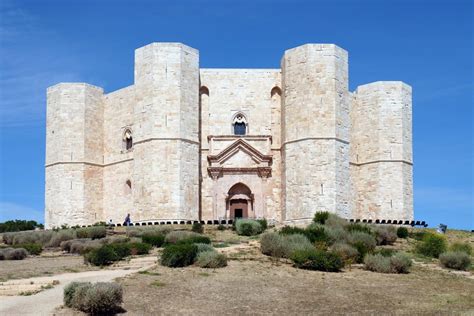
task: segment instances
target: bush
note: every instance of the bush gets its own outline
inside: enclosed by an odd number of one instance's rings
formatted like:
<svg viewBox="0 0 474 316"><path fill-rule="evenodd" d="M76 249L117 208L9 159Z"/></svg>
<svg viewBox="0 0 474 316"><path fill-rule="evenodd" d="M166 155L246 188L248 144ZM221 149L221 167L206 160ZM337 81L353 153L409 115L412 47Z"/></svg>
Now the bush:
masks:
<svg viewBox="0 0 474 316"><path fill-rule="evenodd" d="M357 231L359 232L363 232L369 234L373 234L373 232L371 228L368 225L364 224L357 223L353 223L346 226L346 230L349 232Z"/></svg>
<svg viewBox="0 0 474 316"><path fill-rule="evenodd" d="M160 247L164 244L165 240L165 236L163 235L159 235L145 234L142 236L142 240L145 244L146 243L156 247Z"/></svg>
<svg viewBox="0 0 474 316"><path fill-rule="evenodd" d="M377 250L376 249L375 254L379 254L385 257L390 257L397 253L397 251L393 249L387 248L381 248Z"/></svg>
<svg viewBox="0 0 474 316"><path fill-rule="evenodd" d="M280 234L285 235L298 234L306 236L310 242L314 243L316 242L320 243L324 243L328 242L329 238L326 232L324 227L318 224L312 223L305 229L297 227L291 226L285 226L280 230Z"/></svg>
<svg viewBox="0 0 474 316"><path fill-rule="evenodd" d="M193 264L197 256L198 248L195 244L184 243L180 244L166 246L162 254L161 259L161 264L165 266L172 267L182 267L187 266Z"/></svg>
<svg viewBox="0 0 474 316"><path fill-rule="evenodd" d="M359 255L359 254L358 250L354 247L348 244L344 243L335 243L331 248L331 252L336 254L339 255L344 262L345 264L349 264L357 262Z"/></svg>
<svg viewBox="0 0 474 316"><path fill-rule="evenodd" d="M165 226L157 226L153 227L127 227L126 229L127 237L141 237L146 234L155 235L166 235L172 231L173 230L169 227Z"/></svg>
<svg viewBox="0 0 474 316"><path fill-rule="evenodd" d="M364 262L364 267L366 270L383 273L408 273L409 269L412 264L411 260L406 254L398 253L391 257L386 257L380 254L373 255L369 254L365 257Z"/></svg>
<svg viewBox="0 0 474 316"><path fill-rule="evenodd" d="M396 230L394 226L375 226L374 229L377 245L391 245L395 242L397 238L397 234Z"/></svg>
<svg viewBox="0 0 474 316"><path fill-rule="evenodd" d="M406 239L408 237L409 233L407 228L405 227L398 227L397 232L397 236L398 238L402 238Z"/></svg>
<svg viewBox="0 0 474 316"><path fill-rule="evenodd" d="M47 247L59 247L62 241L70 240L76 238L74 230L67 229L69 230L62 230L55 233L47 244Z"/></svg>
<svg viewBox="0 0 474 316"><path fill-rule="evenodd" d="M197 263L199 267L204 268L218 268L227 266L227 259L225 255L212 250L213 251L204 251L199 253L197 257Z"/></svg>
<svg viewBox="0 0 474 316"><path fill-rule="evenodd" d="M198 253L199 253L207 251L215 251L215 250L211 245L204 243L198 243L194 244L196 245L198 249Z"/></svg>
<svg viewBox="0 0 474 316"><path fill-rule="evenodd" d="M133 255L141 255L148 254L152 247L150 244L146 243L130 243L128 244L122 244L128 246L130 250L130 254ZM121 244L115 244L118 245L123 245Z"/></svg>
<svg viewBox="0 0 474 316"><path fill-rule="evenodd" d="M99 248L95 249L94 249L87 253L84 257L85 261L93 265L98 266L102 266L109 265L116 261L120 260L120 256L117 254L116 249L114 249L109 245L105 245Z"/></svg>
<svg viewBox="0 0 474 316"><path fill-rule="evenodd" d="M348 240L349 236L349 232L342 227L336 227L324 226L325 231L328 237L328 243L331 244L338 243L338 242L342 243L346 243Z"/></svg>
<svg viewBox="0 0 474 316"><path fill-rule="evenodd" d="M330 213L328 218L325 222L325 226L336 228L335 227L343 228L347 226L348 224L347 220L342 218L335 214L331 213Z"/></svg>
<svg viewBox="0 0 474 316"><path fill-rule="evenodd" d="M76 229L76 232L77 238L85 238L98 239L106 237L106 227L104 226L92 226L94 227L80 228Z"/></svg>
<svg viewBox="0 0 474 316"><path fill-rule="evenodd" d="M357 262L360 263L363 261L366 254L371 252L375 249L376 245L375 237L369 234L362 232L355 231L355 232L350 233L348 237L348 243L353 246L357 249L359 253L359 258L358 256Z"/></svg>
<svg viewBox="0 0 474 316"><path fill-rule="evenodd" d="M471 263L471 260L470 255L462 251L450 251L440 254L439 259L442 266L448 268L459 270L466 270L470 267Z"/></svg>
<svg viewBox="0 0 474 316"><path fill-rule="evenodd" d="M429 232L424 230L420 230L412 231L414 230L410 231L409 230L408 237L409 237L419 241L423 240L423 238L428 234L432 234Z"/></svg>
<svg viewBox="0 0 474 316"><path fill-rule="evenodd" d="M14 248L22 248L26 250L30 255L39 255L42 251L43 250L41 245L39 244L34 243L30 243L28 244L19 244L14 246Z"/></svg>
<svg viewBox="0 0 474 316"><path fill-rule="evenodd" d="M409 269L412 265L412 261L409 257L409 256L403 253L397 252L399 253L395 253L391 258L390 256L390 262L393 274L394 273L408 273Z"/></svg>
<svg viewBox="0 0 474 316"><path fill-rule="evenodd" d="M179 242L180 243L206 243L210 244L211 242L209 238L209 237L193 232L187 231L173 231L166 235L165 240L165 244L175 244Z"/></svg>
<svg viewBox="0 0 474 316"><path fill-rule="evenodd" d="M25 231L29 230L33 230L36 228L40 228L40 229L44 228L43 224L37 223L36 221L32 220L29 221L25 220L9 220L0 224L0 233L9 232Z"/></svg>
<svg viewBox="0 0 474 316"><path fill-rule="evenodd" d="M441 253L446 252L447 246L446 240L443 236L432 234L425 234L422 241L416 245L416 251L420 254L430 257L438 258Z"/></svg>
<svg viewBox="0 0 474 316"><path fill-rule="evenodd" d="M313 219L313 222L316 223L323 225L324 225L327 220L328 220L330 213L326 211L322 212L316 212Z"/></svg>
<svg viewBox="0 0 474 316"><path fill-rule="evenodd" d="M294 263L295 267L303 269L315 270L331 272L335 272L339 271L344 265L343 260L337 254L320 250L313 249L309 250L297 250L292 254L291 259Z"/></svg>
<svg viewBox="0 0 474 316"><path fill-rule="evenodd" d="M204 228L202 224L198 222L194 222L196 223L193 223L192 227L192 231L196 233L202 234L204 232Z"/></svg>
<svg viewBox="0 0 474 316"><path fill-rule="evenodd" d="M469 255L469 257L472 253L472 249L470 245L466 243L461 243L457 242L452 244L449 249L452 252L463 252Z"/></svg>
<svg viewBox="0 0 474 316"><path fill-rule="evenodd" d="M97 284L73 282L65 287L64 292L64 305L71 308L82 311L89 314L96 315L112 314L120 309L120 305L123 300L123 294L122 287L115 283L109 283L101 282Z"/></svg>
<svg viewBox="0 0 474 316"><path fill-rule="evenodd" d="M297 250L309 250L314 248L309 240L303 234L282 235L272 232L267 232L261 236L260 240L261 248L262 253L273 257L282 258L290 258L293 253Z"/></svg>
<svg viewBox="0 0 474 316"><path fill-rule="evenodd" d="M268 227L268 223L266 219L264 218L262 219L257 219L257 221L261 226L261 232L265 231Z"/></svg>
<svg viewBox="0 0 474 316"><path fill-rule="evenodd" d="M226 229L226 228L223 224L219 224L217 228L219 231L222 231Z"/></svg>
<svg viewBox="0 0 474 316"><path fill-rule="evenodd" d="M257 221L252 219L240 219L236 220L236 230L238 235L249 236L257 235L263 231L261 224Z"/></svg>
<svg viewBox="0 0 474 316"><path fill-rule="evenodd" d="M21 248L2 248L4 249L0 249L0 260L22 260L27 257L28 253L25 249Z"/></svg>

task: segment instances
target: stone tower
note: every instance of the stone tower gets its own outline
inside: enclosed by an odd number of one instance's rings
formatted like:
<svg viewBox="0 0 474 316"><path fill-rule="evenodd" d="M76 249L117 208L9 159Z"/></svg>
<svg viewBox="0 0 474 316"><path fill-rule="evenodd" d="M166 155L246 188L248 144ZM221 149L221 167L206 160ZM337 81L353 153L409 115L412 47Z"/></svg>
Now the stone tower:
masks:
<svg viewBox="0 0 474 316"><path fill-rule="evenodd" d="M48 88L47 95L46 159L45 184L45 221L46 227L58 226L65 223L72 225L82 224L103 219L102 191L103 187L102 177L103 165L103 89L83 83L62 83Z"/></svg>
<svg viewBox="0 0 474 316"><path fill-rule="evenodd" d="M308 44L285 51L282 63L283 103L282 101L283 125L282 131L283 173L284 191L283 195L284 221L310 220L316 211L331 211L345 217L350 217L349 193L350 195L349 168L349 109L348 82L348 53L334 44Z"/></svg>

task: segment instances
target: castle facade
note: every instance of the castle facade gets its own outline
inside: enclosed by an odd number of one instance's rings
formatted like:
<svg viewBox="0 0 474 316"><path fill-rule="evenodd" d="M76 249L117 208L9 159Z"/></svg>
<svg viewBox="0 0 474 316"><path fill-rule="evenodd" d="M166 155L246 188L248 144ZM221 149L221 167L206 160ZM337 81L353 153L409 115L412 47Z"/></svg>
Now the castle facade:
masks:
<svg viewBox="0 0 474 316"><path fill-rule="evenodd" d="M129 212L133 222L164 221L224 220L238 217L265 218L279 222L303 222L311 220L315 211L330 211L346 218L413 220L412 149L412 112L411 87L400 81L381 81L359 86L353 93L348 90L348 53L334 44L308 44L287 50L282 57L280 69L202 69L199 65L199 51L179 43L153 43L135 50L135 74L134 85L106 94L101 88L84 83L61 83L47 89L45 223L48 228L62 225L86 225L101 221L120 223Z"/></svg>

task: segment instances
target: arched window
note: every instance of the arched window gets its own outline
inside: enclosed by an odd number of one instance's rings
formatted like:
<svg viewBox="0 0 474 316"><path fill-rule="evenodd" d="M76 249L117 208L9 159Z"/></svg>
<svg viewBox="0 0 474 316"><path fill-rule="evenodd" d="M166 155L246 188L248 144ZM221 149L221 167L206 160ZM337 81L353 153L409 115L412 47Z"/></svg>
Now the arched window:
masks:
<svg viewBox="0 0 474 316"><path fill-rule="evenodd" d="M123 144L126 151L131 150L133 146L133 140L132 133L130 129L126 129L123 135Z"/></svg>
<svg viewBox="0 0 474 316"><path fill-rule="evenodd" d="M232 124L233 126L233 131L234 135L246 135L247 133L247 121L245 117L242 113L237 113L234 117Z"/></svg>
<svg viewBox="0 0 474 316"><path fill-rule="evenodd" d="M131 194L132 190L132 187L131 180L127 180L125 184L125 193L127 194Z"/></svg>

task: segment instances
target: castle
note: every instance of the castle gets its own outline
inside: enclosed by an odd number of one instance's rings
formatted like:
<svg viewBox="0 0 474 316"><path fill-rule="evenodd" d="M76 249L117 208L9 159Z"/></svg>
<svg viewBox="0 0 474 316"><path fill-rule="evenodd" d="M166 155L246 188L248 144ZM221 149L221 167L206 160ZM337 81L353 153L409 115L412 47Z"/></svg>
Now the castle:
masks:
<svg viewBox="0 0 474 316"><path fill-rule="evenodd" d="M353 92L348 91L348 52L334 44L308 44L285 51L281 61L281 69L200 69L198 50L179 43L153 43L135 50L134 85L109 93L98 87L83 83L60 83L47 89L45 223L48 228L62 225L86 225L101 221L121 222L129 212L133 221L203 221L233 219L237 217L264 218L285 223L305 222L311 219L316 211L330 211L349 218L413 220L411 87L400 81L381 81L360 86Z"/></svg>

